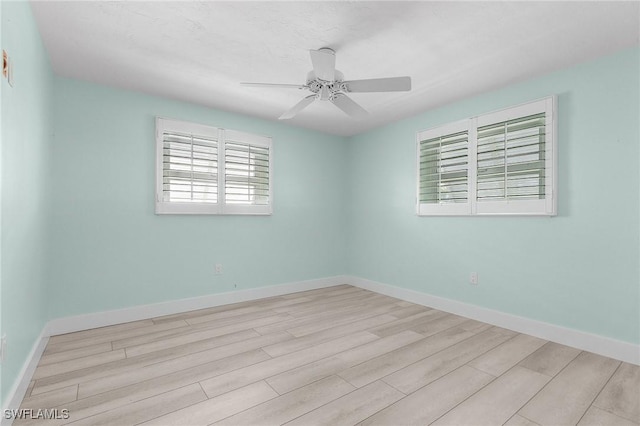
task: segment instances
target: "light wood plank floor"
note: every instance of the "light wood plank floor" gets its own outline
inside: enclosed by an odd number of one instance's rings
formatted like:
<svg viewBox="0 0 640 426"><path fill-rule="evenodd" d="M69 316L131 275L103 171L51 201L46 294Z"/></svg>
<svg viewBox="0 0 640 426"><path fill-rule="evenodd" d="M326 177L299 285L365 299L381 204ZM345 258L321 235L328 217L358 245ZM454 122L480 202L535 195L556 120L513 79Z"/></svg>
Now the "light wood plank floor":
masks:
<svg viewBox="0 0 640 426"><path fill-rule="evenodd" d="M30 409L69 409L69 420L18 420L13 424L134 425L206 425L210 424L367 425L433 424L442 425L640 425L640 367L345 285L162 317L52 337L39 364L21 408Z"/></svg>

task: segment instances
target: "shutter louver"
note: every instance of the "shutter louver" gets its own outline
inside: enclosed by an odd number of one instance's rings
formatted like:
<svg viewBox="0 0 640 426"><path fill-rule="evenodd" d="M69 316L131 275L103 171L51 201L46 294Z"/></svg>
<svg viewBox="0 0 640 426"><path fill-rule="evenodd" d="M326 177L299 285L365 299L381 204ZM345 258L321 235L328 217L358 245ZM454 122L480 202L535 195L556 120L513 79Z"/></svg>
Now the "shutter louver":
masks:
<svg viewBox="0 0 640 426"><path fill-rule="evenodd" d="M164 202L203 203L218 203L218 141L212 138L183 134L175 132L163 132L162 137L163 150L162 155L162 198Z"/></svg>
<svg viewBox="0 0 640 426"><path fill-rule="evenodd" d="M468 164L469 160L468 131L464 131L453 134L420 141L420 164L419 203L424 204L457 203L466 203L468 199Z"/></svg>
<svg viewBox="0 0 640 426"><path fill-rule="evenodd" d="M479 127L477 131L477 201L545 199L545 178L545 112L524 117Z"/></svg>
<svg viewBox="0 0 640 426"><path fill-rule="evenodd" d="M269 148L236 141L226 140L225 145L225 200L226 204L247 205L269 205L269 175Z"/></svg>

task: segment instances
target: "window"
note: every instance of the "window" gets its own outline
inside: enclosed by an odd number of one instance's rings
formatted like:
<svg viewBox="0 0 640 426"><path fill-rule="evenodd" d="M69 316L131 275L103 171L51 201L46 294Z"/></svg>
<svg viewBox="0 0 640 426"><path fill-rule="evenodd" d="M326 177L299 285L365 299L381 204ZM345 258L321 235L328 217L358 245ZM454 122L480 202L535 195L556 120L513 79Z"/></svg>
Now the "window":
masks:
<svg viewBox="0 0 640 426"><path fill-rule="evenodd" d="M555 97L550 97L542 100L423 131L417 133L418 167L418 215L498 215L502 214L525 215L555 215L557 210L556 193Z"/></svg>
<svg viewBox="0 0 640 426"><path fill-rule="evenodd" d="M272 142L270 138L237 131L173 120L157 118L156 123L157 164L156 214L272 214Z"/></svg>

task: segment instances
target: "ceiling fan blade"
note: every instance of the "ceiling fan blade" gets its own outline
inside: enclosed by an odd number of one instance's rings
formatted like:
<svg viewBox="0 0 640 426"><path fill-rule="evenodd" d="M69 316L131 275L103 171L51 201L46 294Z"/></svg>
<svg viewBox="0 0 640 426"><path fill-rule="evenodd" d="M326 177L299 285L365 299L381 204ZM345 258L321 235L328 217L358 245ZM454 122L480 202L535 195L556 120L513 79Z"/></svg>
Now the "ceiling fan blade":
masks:
<svg viewBox="0 0 640 426"><path fill-rule="evenodd" d="M304 98L290 109L281 115L278 119L288 119L292 118L314 101L317 95L313 94Z"/></svg>
<svg viewBox="0 0 640 426"><path fill-rule="evenodd" d="M308 87L305 85L288 84L268 83L259 83L241 82L240 84L244 86L251 87L256 87L279 88L288 88L301 89L305 89Z"/></svg>
<svg viewBox="0 0 640 426"><path fill-rule="evenodd" d="M401 77L382 78L374 79L343 81L346 87L348 92L384 92L407 91L411 91L411 78L407 76Z"/></svg>
<svg viewBox="0 0 640 426"><path fill-rule="evenodd" d="M368 112L359 105L349 97L341 93L337 93L331 100L332 104L333 103L344 112L350 116L356 118L363 118L368 116Z"/></svg>
<svg viewBox="0 0 640 426"><path fill-rule="evenodd" d="M320 80L329 81L334 81L335 77L335 52L328 48L324 48L317 50L310 50L310 54L315 76Z"/></svg>

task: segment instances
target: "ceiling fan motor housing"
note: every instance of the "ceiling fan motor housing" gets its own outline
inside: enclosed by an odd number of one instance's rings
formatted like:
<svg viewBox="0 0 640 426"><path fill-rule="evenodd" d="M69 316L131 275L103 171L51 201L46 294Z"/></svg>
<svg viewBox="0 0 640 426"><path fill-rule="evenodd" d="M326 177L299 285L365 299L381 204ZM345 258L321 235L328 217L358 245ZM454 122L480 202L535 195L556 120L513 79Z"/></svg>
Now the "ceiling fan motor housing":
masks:
<svg viewBox="0 0 640 426"><path fill-rule="evenodd" d="M348 91L346 84L343 82L344 76L342 72L335 70L335 77L334 81L325 81L317 78L314 72L310 71L307 75L307 82L306 84L309 90L314 93L319 95L318 99L326 100L325 96L321 96L324 86L329 94L329 99L331 99L335 93L346 91Z"/></svg>

